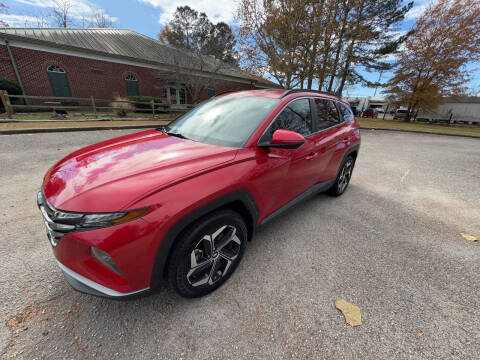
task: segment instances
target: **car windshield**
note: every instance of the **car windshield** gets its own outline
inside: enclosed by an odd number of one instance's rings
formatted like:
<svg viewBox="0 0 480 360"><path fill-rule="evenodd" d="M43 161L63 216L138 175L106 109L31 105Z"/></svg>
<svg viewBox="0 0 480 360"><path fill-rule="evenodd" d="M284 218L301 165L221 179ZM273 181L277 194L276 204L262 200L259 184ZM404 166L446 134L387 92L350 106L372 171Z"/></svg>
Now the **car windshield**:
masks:
<svg viewBox="0 0 480 360"><path fill-rule="evenodd" d="M213 98L199 105L187 113L170 123L165 129L168 134L208 144L235 147L242 147L247 141L256 129L279 102L280 99L261 97L231 95Z"/></svg>

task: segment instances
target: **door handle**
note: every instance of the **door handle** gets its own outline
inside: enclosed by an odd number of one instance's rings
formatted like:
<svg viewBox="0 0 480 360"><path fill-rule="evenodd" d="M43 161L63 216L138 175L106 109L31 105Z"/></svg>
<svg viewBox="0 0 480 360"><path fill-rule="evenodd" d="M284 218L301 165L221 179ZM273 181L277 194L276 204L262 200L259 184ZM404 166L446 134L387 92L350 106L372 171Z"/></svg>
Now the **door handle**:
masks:
<svg viewBox="0 0 480 360"><path fill-rule="evenodd" d="M347 143L349 142L349 139L348 138L344 138L342 141L342 142Z"/></svg>
<svg viewBox="0 0 480 360"><path fill-rule="evenodd" d="M308 160L311 160L317 156L318 156L318 152L311 152L310 154L306 156L307 161Z"/></svg>

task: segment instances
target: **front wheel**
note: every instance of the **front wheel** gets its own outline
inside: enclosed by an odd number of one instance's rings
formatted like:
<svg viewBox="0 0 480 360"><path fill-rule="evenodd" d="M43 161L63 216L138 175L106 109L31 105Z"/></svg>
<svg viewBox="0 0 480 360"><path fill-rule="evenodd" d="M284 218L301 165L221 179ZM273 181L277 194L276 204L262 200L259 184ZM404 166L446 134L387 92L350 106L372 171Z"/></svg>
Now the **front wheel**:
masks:
<svg viewBox="0 0 480 360"><path fill-rule="evenodd" d="M178 294L186 298L198 297L208 294L223 284L231 275L239 264L245 249L247 238L247 230L245 222L238 213L228 209L212 213L195 222L179 237L177 245L170 258L167 272L169 281Z"/></svg>
<svg viewBox="0 0 480 360"><path fill-rule="evenodd" d="M344 161L335 182L332 186L327 192L331 195L335 196L339 196L343 194L346 190L349 184L355 163L353 157L349 155Z"/></svg>

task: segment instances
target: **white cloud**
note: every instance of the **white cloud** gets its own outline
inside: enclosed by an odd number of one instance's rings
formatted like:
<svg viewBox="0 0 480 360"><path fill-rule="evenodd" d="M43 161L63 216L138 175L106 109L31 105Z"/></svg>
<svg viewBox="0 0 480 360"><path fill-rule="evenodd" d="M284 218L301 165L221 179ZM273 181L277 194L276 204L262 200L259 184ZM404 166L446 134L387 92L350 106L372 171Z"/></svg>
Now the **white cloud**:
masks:
<svg viewBox="0 0 480 360"><path fill-rule="evenodd" d="M97 6L92 2L88 0L71 0L71 5L70 14L73 19L84 21L92 21L96 12L100 12L104 14L110 21L115 22L117 21L117 18L109 16L105 11ZM14 0L17 2L22 3L26 5L43 9L47 9L55 7L55 0ZM20 15L13 15L16 16L22 16ZM9 23L8 21L5 22Z"/></svg>
<svg viewBox="0 0 480 360"><path fill-rule="evenodd" d="M2 17L2 21L3 21L12 27L25 27L42 26L42 20L43 19L32 16L21 15L11 14L3 14Z"/></svg>
<svg viewBox="0 0 480 360"><path fill-rule="evenodd" d="M406 14L405 19L408 20L415 20L421 16L429 5L437 1L438 0L421 0L419 1L415 1L415 6Z"/></svg>
<svg viewBox="0 0 480 360"><path fill-rule="evenodd" d="M237 7L237 0L138 0L138 1L149 4L161 10L159 21L160 24L164 24L170 21L177 7L187 5L200 12L205 12L211 21L215 23L221 21L231 24L234 22L235 15Z"/></svg>

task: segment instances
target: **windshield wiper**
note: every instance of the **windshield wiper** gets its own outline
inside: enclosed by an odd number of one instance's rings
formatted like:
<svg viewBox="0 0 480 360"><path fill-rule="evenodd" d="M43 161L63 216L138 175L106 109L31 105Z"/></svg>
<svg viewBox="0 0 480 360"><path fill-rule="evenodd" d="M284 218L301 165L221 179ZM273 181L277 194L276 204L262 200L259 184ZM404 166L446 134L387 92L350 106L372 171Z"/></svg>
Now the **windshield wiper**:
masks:
<svg viewBox="0 0 480 360"><path fill-rule="evenodd" d="M156 129L160 131L162 131L161 132L170 136L177 137L182 139L193 140L180 133L170 132L164 127L160 127Z"/></svg>
<svg viewBox="0 0 480 360"><path fill-rule="evenodd" d="M169 132L165 131L165 134L183 139L192 140L180 133Z"/></svg>

